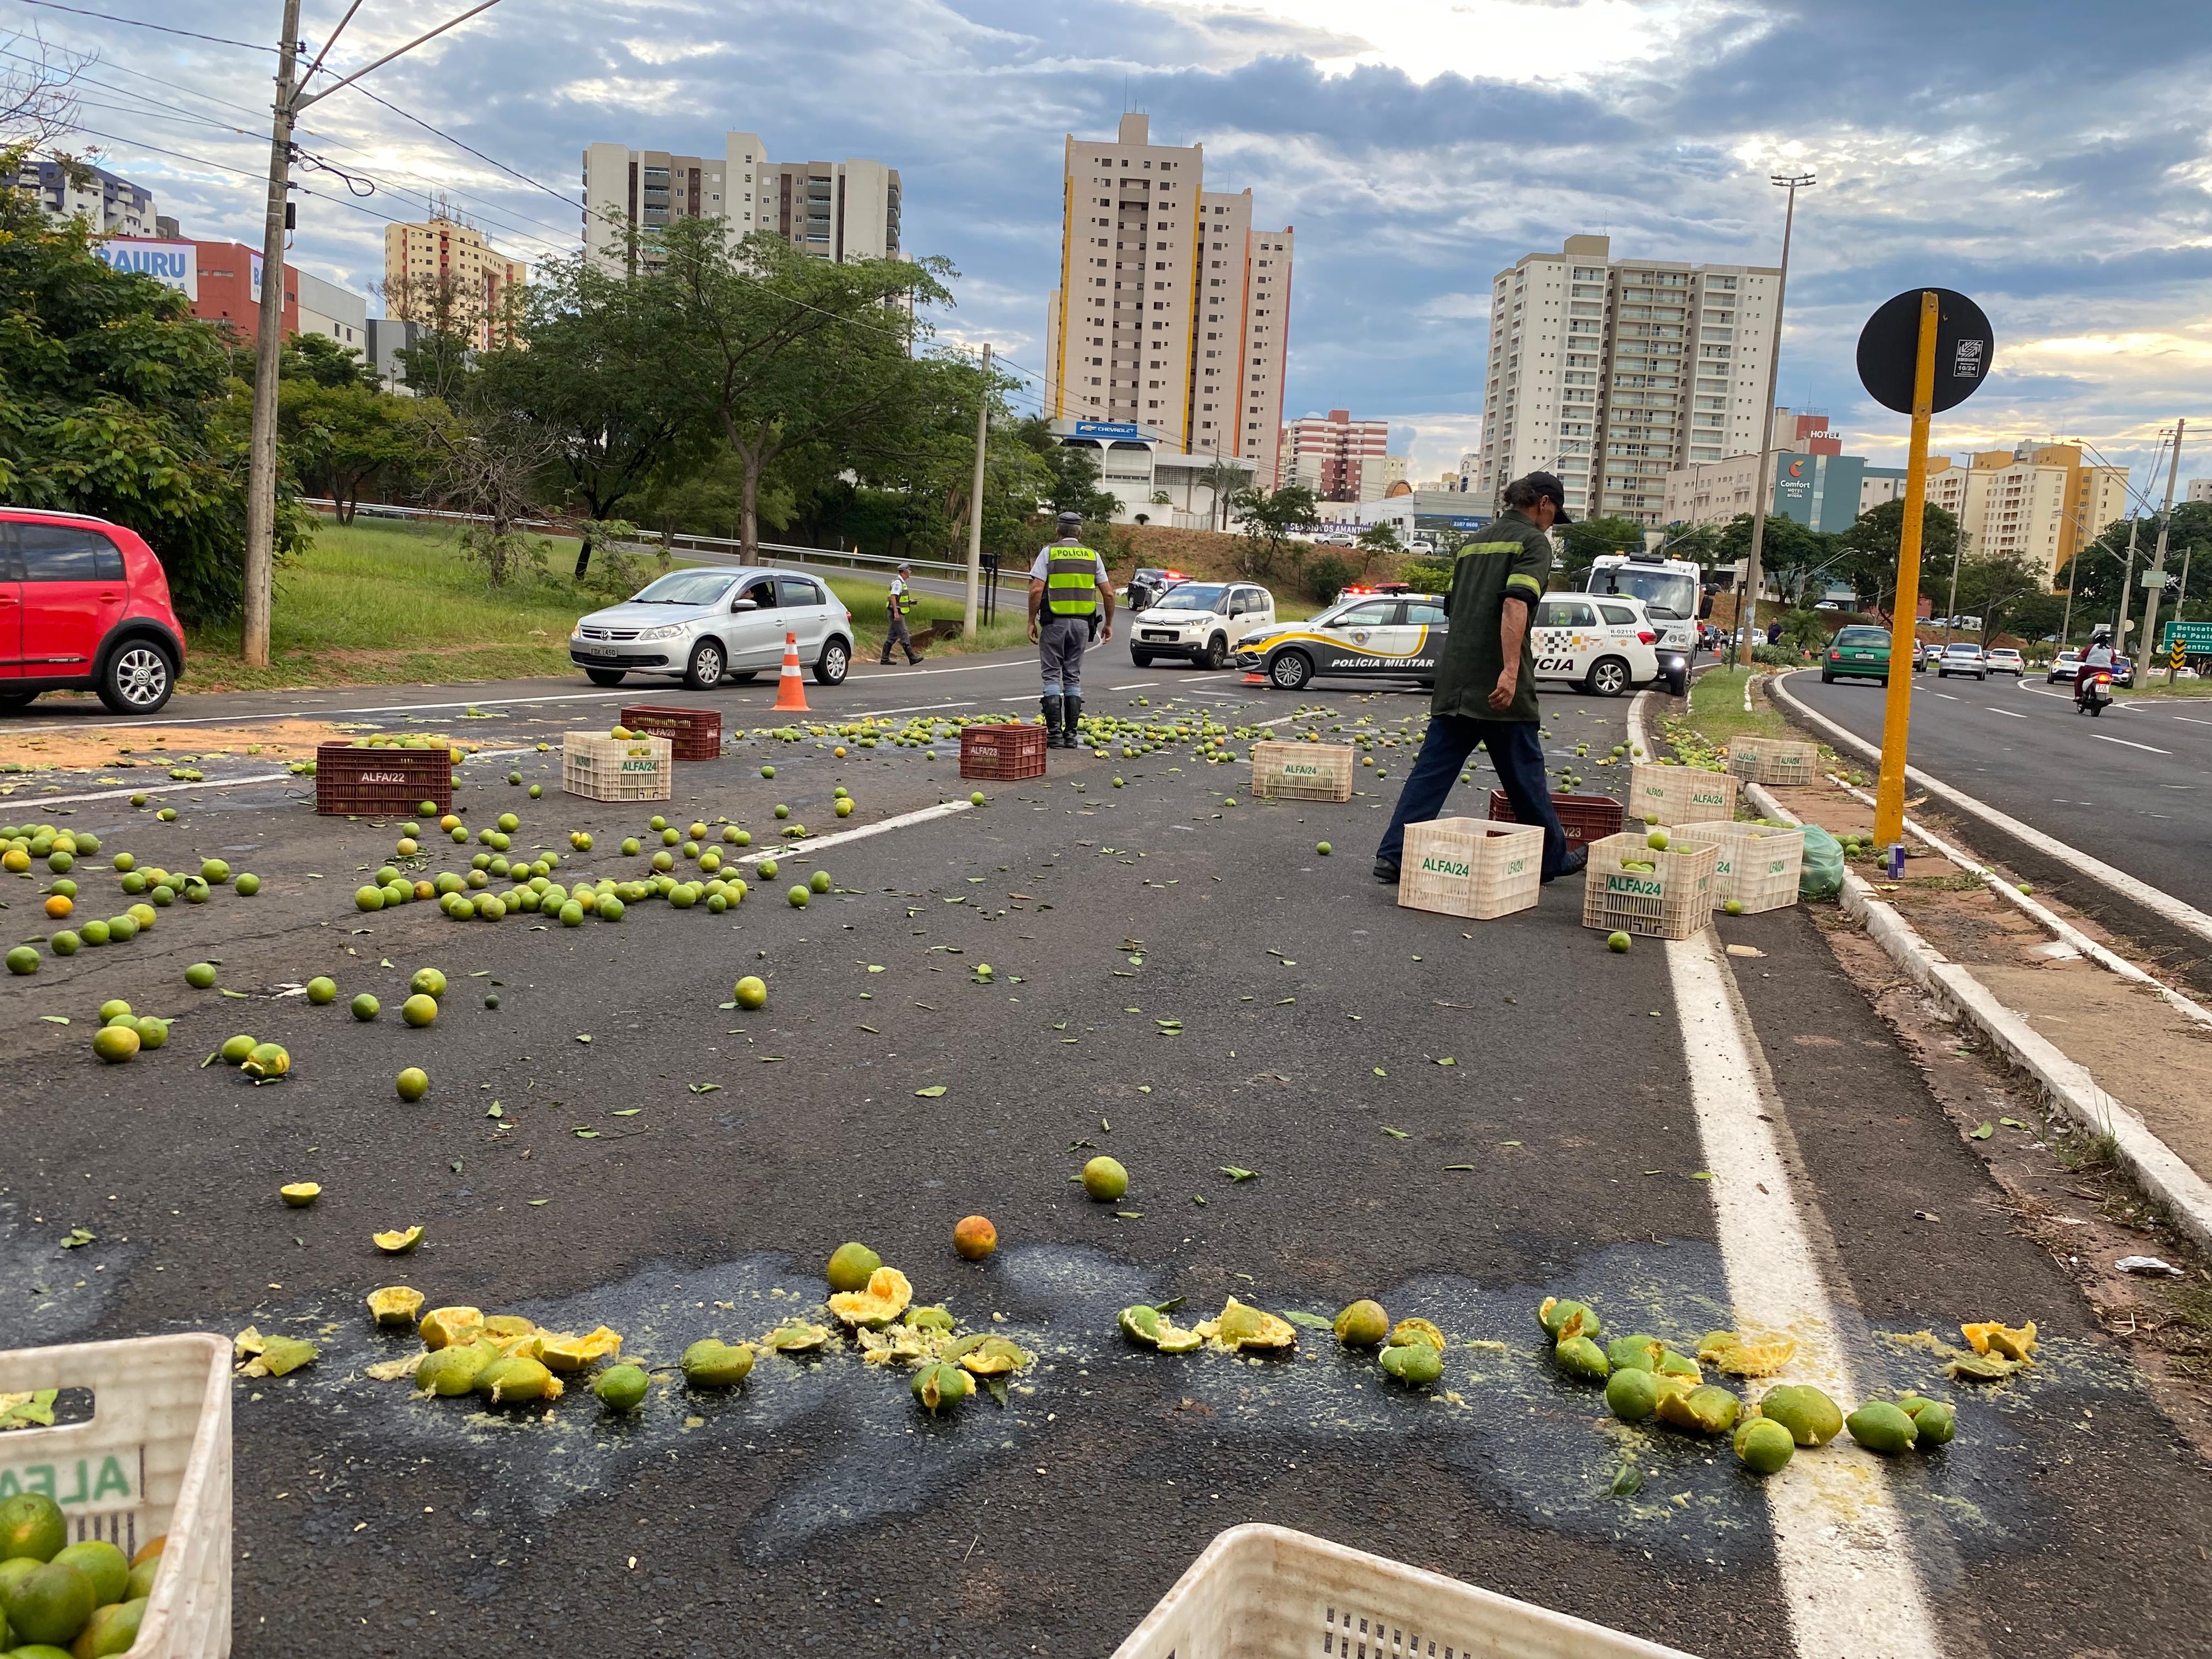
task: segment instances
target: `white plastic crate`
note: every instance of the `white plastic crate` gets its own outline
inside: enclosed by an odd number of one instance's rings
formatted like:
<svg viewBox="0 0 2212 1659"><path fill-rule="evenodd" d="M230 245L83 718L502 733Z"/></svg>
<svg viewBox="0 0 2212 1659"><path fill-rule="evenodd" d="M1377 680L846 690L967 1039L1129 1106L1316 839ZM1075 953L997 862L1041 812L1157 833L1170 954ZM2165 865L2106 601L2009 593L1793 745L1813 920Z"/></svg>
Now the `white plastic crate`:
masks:
<svg viewBox="0 0 2212 1659"><path fill-rule="evenodd" d="M160 1570L129 1659L224 1659L231 1646L232 1493L231 1341L219 1334L190 1334L0 1352L0 1392L83 1389L94 1396L90 1419L0 1434L0 1491L46 1490L62 1505L71 1542L104 1538L130 1555L155 1536L167 1535Z"/></svg>
<svg viewBox="0 0 2212 1659"><path fill-rule="evenodd" d="M571 732L563 736L562 786L564 792L589 799L612 801L670 799L672 793L672 744L667 738L641 734L618 740L596 732Z"/></svg>
<svg viewBox="0 0 2212 1659"><path fill-rule="evenodd" d="M1737 780L1729 774L1670 763L1637 763L1632 767L1626 817L1632 820L1650 820L1669 826L1734 818L1739 790Z"/></svg>
<svg viewBox="0 0 2212 1659"><path fill-rule="evenodd" d="M1697 840L1711 842L1720 848L1711 896L1716 908L1735 900L1744 913L1753 914L1793 904L1798 901L1804 842L1802 829L1733 821L1698 823L1686 833Z"/></svg>
<svg viewBox="0 0 2212 1659"><path fill-rule="evenodd" d="M1350 744L1326 744L1264 739L1251 746L1251 793L1257 797L1342 802L1351 799L1354 766L1353 750Z"/></svg>
<svg viewBox="0 0 2212 1659"><path fill-rule="evenodd" d="M1455 817L1407 824L1401 856L1398 902L1401 907L1472 919L1492 919L1535 906L1538 900L1544 842L1543 828L1500 821Z"/></svg>
<svg viewBox="0 0 2212 1659"><path fill-rule="evenodd" d="M1700 825L1670 832L1670 847L1664 851L1650 848L1645 832L1626 832L1590 843L1583 891L1583 926L1594 929L1676 940L1686 939L1709 925L1713 909L1719 848ZM1632 860L1650 869L1626 867Z"/></svg>
<svg viewBox="0 0 2212 1659"><path fill-rule="evenodd" d="M1741 781L1776 787L1799 787L1811 785L1818 774L1819 750L1817 744L1802 740L1742 736L1731 739L1728 751L1729 772Z"/></svg>
<svg viewBox="0 0 2212 1659"><path fill-rule="evenodd" d="M1114 1659L1690 1659L1690 1656L1583 1620L1283 1528L1249 1523L1221 1533L1118 1650Z"/></svg>

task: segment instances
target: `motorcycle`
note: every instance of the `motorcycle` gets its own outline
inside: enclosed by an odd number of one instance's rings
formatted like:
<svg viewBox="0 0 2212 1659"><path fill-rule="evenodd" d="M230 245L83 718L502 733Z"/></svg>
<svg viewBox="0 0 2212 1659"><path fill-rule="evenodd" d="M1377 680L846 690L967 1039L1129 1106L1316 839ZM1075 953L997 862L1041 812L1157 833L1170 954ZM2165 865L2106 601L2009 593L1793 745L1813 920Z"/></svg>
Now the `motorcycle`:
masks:
<svg viewBox="0 0 2212 1659"><path fill-rule="evenodd" d="M2100 715L2103 708L2112 702L2112 675L2108 671L2089 673L2085 671L2079 678L2075 698L2077 713L2086 712L2094 717Z"/></svg>

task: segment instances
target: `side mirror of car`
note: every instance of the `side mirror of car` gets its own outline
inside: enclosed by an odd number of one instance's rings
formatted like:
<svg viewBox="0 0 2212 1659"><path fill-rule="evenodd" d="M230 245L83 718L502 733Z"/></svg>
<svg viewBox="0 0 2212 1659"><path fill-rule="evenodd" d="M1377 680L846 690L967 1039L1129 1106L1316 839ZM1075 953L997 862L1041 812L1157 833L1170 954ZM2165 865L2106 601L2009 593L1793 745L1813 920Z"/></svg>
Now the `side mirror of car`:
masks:
<svg viewBox="0 0 2212 1659"><path fill-rule="evenodd" d="M732 602L731 609L733 613L758 611L758 603L750 599L741 598Z"/></svg>

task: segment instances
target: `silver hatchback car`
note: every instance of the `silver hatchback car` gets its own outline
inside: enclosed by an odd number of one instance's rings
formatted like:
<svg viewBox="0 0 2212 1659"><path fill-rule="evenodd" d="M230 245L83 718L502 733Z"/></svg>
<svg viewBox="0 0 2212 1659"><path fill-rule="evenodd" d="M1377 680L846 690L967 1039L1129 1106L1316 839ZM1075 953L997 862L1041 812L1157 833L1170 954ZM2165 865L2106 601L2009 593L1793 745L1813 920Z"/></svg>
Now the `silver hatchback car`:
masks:
<svg viewBox="0 0 2212 1659"><path fill-rule="evenodd" d="M614 687L632 673L678 678L690 689L707 689L725 682L744 683L781 664L787 632L795 636L799 657L821 684L836 686L848 677L854 635L850 614L821 580L806 574L753 568L694 568L664 574L623 604L585 616L575 625L569 641L570 658L595 685Z"/></svg>

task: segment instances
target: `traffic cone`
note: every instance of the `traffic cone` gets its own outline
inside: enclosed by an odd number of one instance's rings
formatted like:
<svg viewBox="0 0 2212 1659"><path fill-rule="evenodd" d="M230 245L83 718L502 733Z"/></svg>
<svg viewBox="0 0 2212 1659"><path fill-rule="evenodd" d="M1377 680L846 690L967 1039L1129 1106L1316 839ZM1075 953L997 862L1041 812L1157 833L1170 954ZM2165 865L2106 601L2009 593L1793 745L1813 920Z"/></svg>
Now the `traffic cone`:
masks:
<svg viewBox="0 0 2212 1659"><path fill-rule="evenodd" d="M776 712L809 712L809 707L805 696L801 670L796 646L795 633L787 630L785 652L781 670L778 696L772 709Z"/></svg>
<svg viewBox="0 0 2212 1659"><path fill-rule="evenodd" d="M1248 685L1266 685L1268 682L1266 676L1259 672L1247 672L1242 678L1241 684Z"/></svg>

